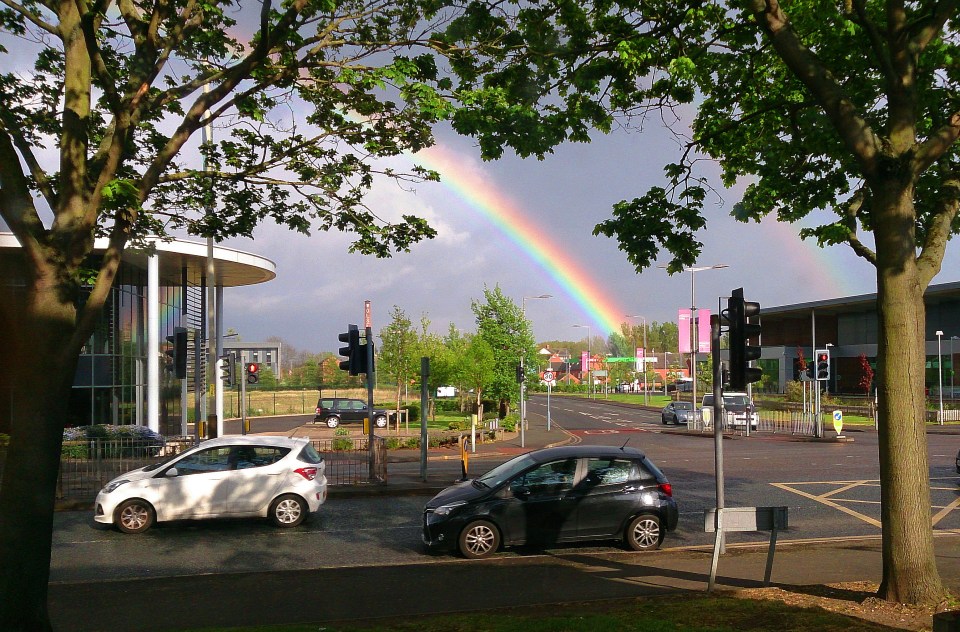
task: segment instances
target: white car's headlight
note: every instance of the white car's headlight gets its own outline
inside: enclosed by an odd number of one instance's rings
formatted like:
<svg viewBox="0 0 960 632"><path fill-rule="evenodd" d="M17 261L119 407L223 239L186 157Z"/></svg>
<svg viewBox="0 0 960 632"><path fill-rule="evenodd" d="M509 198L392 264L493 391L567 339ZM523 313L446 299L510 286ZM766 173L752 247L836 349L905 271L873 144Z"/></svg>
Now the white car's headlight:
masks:
<svg viewBox="0 0 960 632"><path fill-rule="evenodd" d="M465 501L459 501L441 506L434 510L434 514L442 516L446 516L453 512L457 508L466 504Z"/></svg>
<svg viewBox="0 0 960 632"><path fill-rule="evenodd" d="M103 490L104 493L110 493L114 491L121 486L130 482L131 481L124 479L113 481L104 487Z"/></svg>

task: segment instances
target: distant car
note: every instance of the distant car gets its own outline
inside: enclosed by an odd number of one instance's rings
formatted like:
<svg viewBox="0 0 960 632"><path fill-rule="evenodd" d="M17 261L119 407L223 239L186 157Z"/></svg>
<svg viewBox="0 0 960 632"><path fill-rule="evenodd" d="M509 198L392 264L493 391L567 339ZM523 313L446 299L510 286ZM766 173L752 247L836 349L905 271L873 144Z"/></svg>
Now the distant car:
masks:
<svg viewBox="0 0 960 632"><path fill-rule="evenodd" d="M746 428L748 418L752 429L756 430L759 424L759 415L751 398L746 393L738 392L723 392L723 407L728 416L731 412L733 417L728 417L724 422L725 427L740 428ZM714 397L712 393L703 395L701 413L704 420L712 418L712 410L714 403ZM710 409L711 412L704 414L704 409Z"/></svg>
<svg viewBox="0 0 960 632"><path fill-rule="evenodd" d="M960 450L958 450L958 453L956 459L956 465L957 473L960 474Z"/></svg>
<svg viewBox="0 0 960 632"><path fill-rule="evenodd" d="M521 455L496 467L478 478L459 483L442 491L427 503L424 510L422 539L428 550L458 552L469 558L485 558L504 546L548 546L556 543L591 540L619 540L632 550L658 549L666 532L677 528L678 511L668 479L640 450L624 447L589 445L578 445L540 449Z"/></svg>
<svg viewBox="0 0 960 632"><path fill-rule="evenodd" d="M664 407L661 414L663 424L684 424L695 419L694 411L692 402L684 401L671 402Z"/></svg>
<svg viewBox="0 0 960 632"><path fill-rule="evenodd" d="M331 397L321 397L317 404L314 423L323 423L330 428L336 428L342 423L362 423L364 419L368 417L368 410L366 402L358 399ZM389 414L386 410L380 410L374 409L369 416L376 428L386 428L388 424Z"/></svg>
<svg viewBox="0 0 960 632"><path fill-rule="evenodd" d="M294 527L320 508L328 496L324 460L306 438L232 436L209 440L164 461L129 472L110 481L97 495L94 518L96 522L115 526L124 533L142 533L159 521L231 517L269 517L277 527Z"/></svg>

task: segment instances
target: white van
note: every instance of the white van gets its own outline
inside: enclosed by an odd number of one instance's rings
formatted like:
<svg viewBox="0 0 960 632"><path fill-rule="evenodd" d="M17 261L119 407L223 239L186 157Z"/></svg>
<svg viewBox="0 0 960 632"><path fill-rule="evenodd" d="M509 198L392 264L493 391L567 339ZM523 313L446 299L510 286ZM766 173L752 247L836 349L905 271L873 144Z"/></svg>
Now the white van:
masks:
<svg viewBox="0 0 960 632"><path fill-rule="evenodd" d="M727 420L726 426L733 428L745 428L748 419L750 420L751 430L757 430L759 422L759 415L751 398L746 393L738 392L723 392L723 408L725 413L732 413L732 419L728 414L724 415ZM712 392L704 395L701 407L701 414L706 425L710 425L713 414L714 397Z"/></svg>

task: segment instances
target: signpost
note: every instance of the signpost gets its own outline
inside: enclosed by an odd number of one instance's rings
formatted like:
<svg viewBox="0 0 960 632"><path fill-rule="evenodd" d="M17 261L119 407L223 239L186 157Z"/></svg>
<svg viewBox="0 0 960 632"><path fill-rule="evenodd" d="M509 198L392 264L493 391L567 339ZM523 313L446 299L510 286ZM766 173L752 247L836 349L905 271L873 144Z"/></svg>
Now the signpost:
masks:
<svg viewBox="0 0 960 632"><path fill-rule="evenodd" d="M548 370L543 373L543 381L546 382L548 388L547 395L547 427L548 433L551 429L551 417L550 406L552 386L555 382L555 375L553 371Z"/></svg>
<svg viewBox="0 0 960 632"><path fill-rule="evenodd" d="M833 424L838 438L842 438L843 417L842 410L833 410Z"/></svg>

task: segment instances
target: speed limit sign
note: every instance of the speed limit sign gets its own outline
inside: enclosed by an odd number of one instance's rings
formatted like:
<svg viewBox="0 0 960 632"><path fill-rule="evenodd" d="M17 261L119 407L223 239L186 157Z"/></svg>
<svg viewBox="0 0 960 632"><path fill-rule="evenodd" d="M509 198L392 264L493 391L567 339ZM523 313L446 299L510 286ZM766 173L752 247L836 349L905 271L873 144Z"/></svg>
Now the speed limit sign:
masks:
<svg viewBox="0 0 960 632"><path fill-rule="evenodd" d="M550 382L554 381L555 377L555 376L553 371L545 371L543 375L543 380L546 382Z"/></svg>

